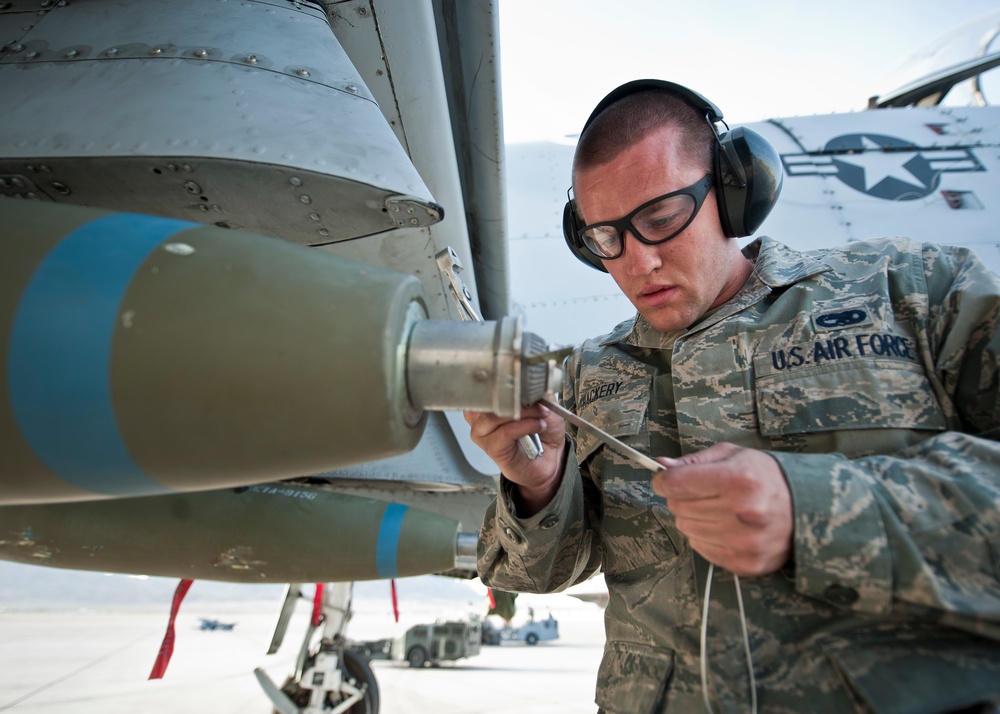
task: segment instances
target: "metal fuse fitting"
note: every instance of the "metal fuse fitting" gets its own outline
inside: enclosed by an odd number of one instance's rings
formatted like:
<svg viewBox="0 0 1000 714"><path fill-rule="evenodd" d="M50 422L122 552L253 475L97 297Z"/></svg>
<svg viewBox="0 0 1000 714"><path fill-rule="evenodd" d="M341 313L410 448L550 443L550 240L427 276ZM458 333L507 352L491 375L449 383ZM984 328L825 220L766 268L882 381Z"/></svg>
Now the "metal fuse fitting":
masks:
<svg viewBox="0 0 1000 714"><path fill-rule="evenodd" d="M410 402L416 409L486 411L518 419L522 405L532 404L542 397L549 380L534 373L548 370L546 365L524 365L525 358L542 351L545 343L535 335L523 332L519 317L506 317L499 321L471 322L428 320L417 322L412 329L407 348L406 381Z"/></svg>

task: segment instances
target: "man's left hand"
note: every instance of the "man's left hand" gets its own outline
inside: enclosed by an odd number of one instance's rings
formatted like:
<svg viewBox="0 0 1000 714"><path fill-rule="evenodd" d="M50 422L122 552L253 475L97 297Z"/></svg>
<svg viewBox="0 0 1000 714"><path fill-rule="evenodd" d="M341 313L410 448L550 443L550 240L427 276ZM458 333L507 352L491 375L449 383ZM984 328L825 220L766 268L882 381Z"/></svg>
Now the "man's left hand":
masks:
<svg viewBox="0 0 1000 714"><path fill-rule="evenodd" d="M677 459L657 459L668 468L652 476L653 491L665 498L679 530L687 536L693 549L709 561L738 575L749 577L769 574L783 567L792 556L793 514L790 490L777 461L765 452L725 443L721 443Z"/></svg>

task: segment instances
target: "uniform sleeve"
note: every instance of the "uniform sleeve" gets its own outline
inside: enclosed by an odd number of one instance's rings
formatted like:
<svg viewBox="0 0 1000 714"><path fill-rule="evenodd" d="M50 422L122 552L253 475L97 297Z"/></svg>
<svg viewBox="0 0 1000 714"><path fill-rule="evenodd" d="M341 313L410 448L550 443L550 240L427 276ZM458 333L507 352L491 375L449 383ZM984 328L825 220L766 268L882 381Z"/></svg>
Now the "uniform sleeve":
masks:
<svg viewBox="0 0 1000 714"><path fill-rule="evenodd" d="M927 299L923 309L927 347L938 399L951 427L901 452L849 459L839 454L770 453L779 461L791 488L795 513L794 560L796 589L803 594L824 599L839 607L874 613L916 614L1000 640L1000 391L998 384L1000 345L1000 280L967 251L924 246L923 265Z"/></svg>
<svg viewBox="0 0 1000 714"><path fill-rule="evenodd" d="M568 445L567 461L560 488L547 507L530 518L517 518L511 495L513 484L502 477L497 497L486 512L479 539L477 559L480 578L488 586L507 591L541 593L557 592L590 577L600 564L598 550L595 546L592 530L586 526L583 483L572 446Z"/></svg>
<svg viewBox="0 0 1000 714"><path fill-rule="evenodd" d="M477 562L480 578L488 586L507 591L542 593L556 592L589 578L600 567L600 551L594 526L596 520L592 512L597 499L593 482L580 470L572 440L567 438L567 458L559 489L548 506L529 518L517 518L511 491L516 486L501 475L497 497L487 510L479 536ZM571 399L565 400L567 408L573 409L573 377L567 367L564 389Z"/></svg>

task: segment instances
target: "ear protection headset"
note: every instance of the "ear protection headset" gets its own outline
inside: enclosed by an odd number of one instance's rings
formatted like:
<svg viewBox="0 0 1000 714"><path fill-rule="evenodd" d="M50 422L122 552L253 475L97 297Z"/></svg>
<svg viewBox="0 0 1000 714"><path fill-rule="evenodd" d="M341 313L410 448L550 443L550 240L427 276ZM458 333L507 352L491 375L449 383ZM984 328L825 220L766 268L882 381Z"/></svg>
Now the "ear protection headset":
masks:
<svg viewBox="0 0 1000 714"><path fill-rule="evenodd" d="M777 200L782 185L782 167L779 155L767 140L755 131L744 127L729 129L719 108L700 94L675 83L652 79L640 79L619 86L601 100L585 123L583 130L587 129L600 113L614 103L631 94L650 89L666 90L680 97L705 116L716 138L713 151L713 174L721 225L726 236L732 238L749 236L760 227ZM573 199L569 199L564 207L563 220L564 238L572 253L583 262L606 273L602 260L585 247L578 233L584 227ZM721 133L716 125L721 122L727 129Z"/></svg>

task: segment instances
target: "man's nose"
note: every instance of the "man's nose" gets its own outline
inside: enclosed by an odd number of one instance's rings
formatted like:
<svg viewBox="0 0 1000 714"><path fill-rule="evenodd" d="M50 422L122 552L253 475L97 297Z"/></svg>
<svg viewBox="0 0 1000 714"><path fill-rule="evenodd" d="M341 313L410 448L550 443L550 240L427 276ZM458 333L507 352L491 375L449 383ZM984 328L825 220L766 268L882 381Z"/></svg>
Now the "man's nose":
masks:
<svg viewBox="0 0 1000 714"><path fill-rule="evenodd" d="M628 274L635 276L639 276L648 274L662 265L662 260L659 254L660 245L649 245L639 240L632 231L626 230L622 236L625 243L624 250L621 260L625 261Z"/></svg>

